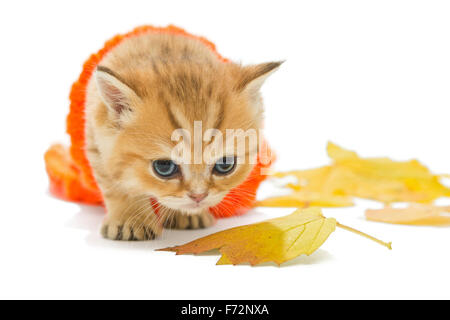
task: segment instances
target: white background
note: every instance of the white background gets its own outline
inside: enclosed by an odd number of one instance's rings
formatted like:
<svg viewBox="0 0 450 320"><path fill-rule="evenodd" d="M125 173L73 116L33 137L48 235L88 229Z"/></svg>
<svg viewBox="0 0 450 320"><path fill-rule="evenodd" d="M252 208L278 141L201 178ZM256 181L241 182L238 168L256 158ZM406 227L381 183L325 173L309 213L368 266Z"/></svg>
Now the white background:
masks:
<svg viewBox="0 0 450 320"><path fill-rule="evenodd" d="M278 157L276 168L285 170L314 167L328 163L324 147L329 139L364 156L388 156L400 160L418 158L437 173L450 172L449 130L450 86L450 2L441 1L134 1L2 1L0 5L0 120L1 158L0 298L221 298L225 299L374 298L450 298L449 228L397 226L364 221L364 209L381 207L377 202L361 201L351 209L324 209L326 215L386 240L394 241L392 251L342 230L337 230L315 254L298 258L281 266L215 266L217 255L180 256L152 249L179 244L222 229L286 214L292 210L259 208L240 218L221 220L214 228L198 231L167 231L160 240L143 243L127 243L102 240L98 232L104 214L101 208L63 202L49 195L42 154L52 142L68 141L65 131L65 117L68 111L68 95L71 84L78 76L84 60L114 34L126 32L141 24L165 25L172 23L213 40L224 56L245 63L252 63L286 59L287 63L262 87L267 109L266 118L267 136ZM267 193L271 186L268 182L264 187Z"/></svg>

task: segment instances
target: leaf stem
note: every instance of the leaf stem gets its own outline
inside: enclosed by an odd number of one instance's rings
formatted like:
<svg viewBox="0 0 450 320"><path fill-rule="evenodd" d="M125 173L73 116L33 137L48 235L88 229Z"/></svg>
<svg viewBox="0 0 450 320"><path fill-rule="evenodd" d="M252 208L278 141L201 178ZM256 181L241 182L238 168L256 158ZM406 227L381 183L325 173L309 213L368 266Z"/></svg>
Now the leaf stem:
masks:
<svg viewBox="0 0 450 320"><path fill-rule="evenodd" d="M337 226L345 230L352 232L361 236L369 239L377 243L386 247L390 250L392 250L392 242L389 242L387 243L374 237L369 235L365 233L350 227L337 222Z"/></svg>

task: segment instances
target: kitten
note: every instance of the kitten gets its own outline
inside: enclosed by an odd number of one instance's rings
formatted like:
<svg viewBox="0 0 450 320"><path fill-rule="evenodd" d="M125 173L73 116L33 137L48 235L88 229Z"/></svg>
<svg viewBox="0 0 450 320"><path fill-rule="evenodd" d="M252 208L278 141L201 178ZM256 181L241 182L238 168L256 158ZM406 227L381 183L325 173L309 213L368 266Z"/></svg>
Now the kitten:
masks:
<svg viewBox="0 0 450 320"><path fill-rule="evenodd" d="M178 142L171 139L174 130L183 129L194 137L194 121L201 121L203 132L211 127L225 133L225 129L261 129L263 110L259 89L264 81L281 63L277 62L243 67L236 63L220 61L213 51L196 39L171 34L147 33L126 39L105 56L88 84L86 96L86 152L97 182L102 192L107 212L102 228L102 234L105 238L120 240L144 240L153 239L161 233L163 226L175 228L200 228L213 225L214 219L207 209L220 202L229 190L243 182L252 170L252 164L248 160L249 150L225 150L209 163L184 164L173 158L173 149ZM150 197L155 199L159 205L158 213L149 201ZM204 148L212 141L204 141Z"/></svg>

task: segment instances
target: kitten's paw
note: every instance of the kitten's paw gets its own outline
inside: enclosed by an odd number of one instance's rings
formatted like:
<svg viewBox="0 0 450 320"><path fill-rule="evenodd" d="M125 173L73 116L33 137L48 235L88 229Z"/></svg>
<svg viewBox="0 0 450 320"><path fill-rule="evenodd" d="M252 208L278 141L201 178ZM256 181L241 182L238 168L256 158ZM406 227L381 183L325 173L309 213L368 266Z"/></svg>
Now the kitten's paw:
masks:
<svg viewBox="0 0 450 320"><path fill-rule="evenodd" d="M205 211L205 212L199 214L193 215L178 213L176 213L167 217L164 223L164 227L170 229L197 229L206 228L211 226L215 224L215 219L209 212Z"/></svg>
<svg viewBox="0 0 450 320"><path fill-rule="evenodd" d="M134 221L122 223L118 222L105 220L102 226L101 231L102 237L113 240L132 241L139 241L152 240L161 234L162 229L154 224L149 224L133 222Z"/></svg>

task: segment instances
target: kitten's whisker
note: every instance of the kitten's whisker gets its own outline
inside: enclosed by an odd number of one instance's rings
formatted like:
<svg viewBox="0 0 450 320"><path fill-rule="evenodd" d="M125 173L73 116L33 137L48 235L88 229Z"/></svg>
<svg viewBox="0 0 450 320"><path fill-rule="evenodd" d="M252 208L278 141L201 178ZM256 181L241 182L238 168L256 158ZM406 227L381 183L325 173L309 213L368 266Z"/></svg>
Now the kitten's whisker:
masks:
<svg viewBox="0 0 450 320"><path fill-rule="evenodd" d="M138 220L141 216L145 215L145 214L151 206L151 205L149 202L148 204L146 203L140 207L139 211L133 215L133 220L129 223L133 222L133 224L129 227L133 230L136 224L140 220ZM126 221L130 220L130 218ZM141 227L140 225L139 228Z"/></svg>
<svg viewBox="0 0 450 320"><path fill-rule="evenodd" d="M120 213L119 218L120 220L124 215L129 213L129 209L130 210L135 206L139 204L139 205L143 202L145 205L145 201L151 201L147 198L149 197L142 196L138 198L137 199L137 200L130 201L130 204ZM137 207L140 208L140 207L141 206Z"/></svg>

